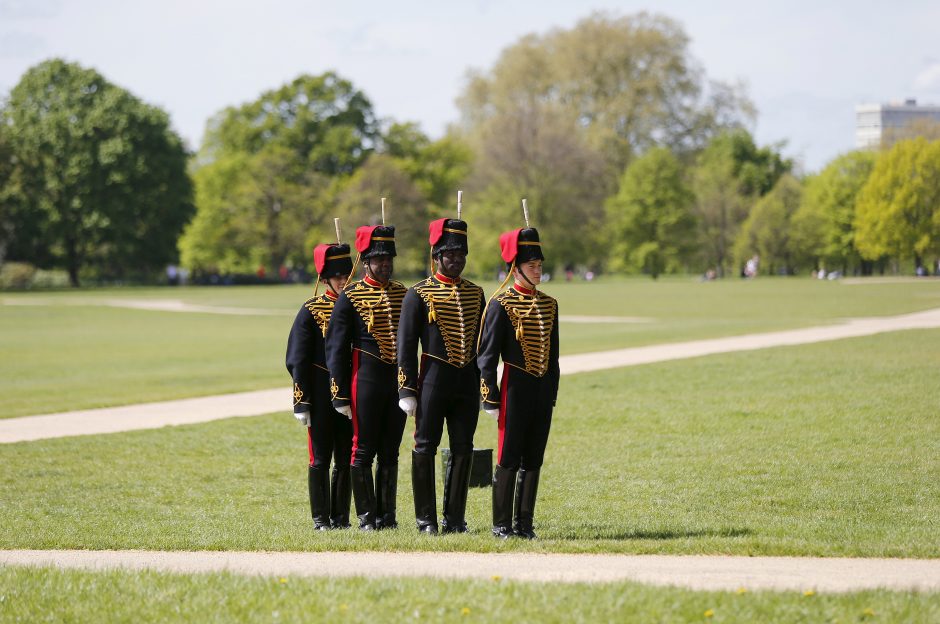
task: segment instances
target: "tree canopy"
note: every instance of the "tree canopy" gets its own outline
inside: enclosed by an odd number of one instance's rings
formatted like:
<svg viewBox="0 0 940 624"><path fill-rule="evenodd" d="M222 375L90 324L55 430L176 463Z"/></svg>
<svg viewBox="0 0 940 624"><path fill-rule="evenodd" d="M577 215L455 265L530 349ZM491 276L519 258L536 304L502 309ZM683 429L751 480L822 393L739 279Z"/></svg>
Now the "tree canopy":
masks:
<svg viewBox="0 0 940 624"><path fill-rule="evenodd" d="M179 137L171 130L165 112L144 103L125 90L108 82L98 72L54 58L29 69L12 91L1 113L9 150L16 159L5 188L11 213L2 217L11 233L6 258L27 261L43 266L67 268L72 285L78 285L81 271L87 267L105 276L121 277L133 272L153 271L176 259L176 238L193 211L191 182L186 173L186 153Z"/></svg>

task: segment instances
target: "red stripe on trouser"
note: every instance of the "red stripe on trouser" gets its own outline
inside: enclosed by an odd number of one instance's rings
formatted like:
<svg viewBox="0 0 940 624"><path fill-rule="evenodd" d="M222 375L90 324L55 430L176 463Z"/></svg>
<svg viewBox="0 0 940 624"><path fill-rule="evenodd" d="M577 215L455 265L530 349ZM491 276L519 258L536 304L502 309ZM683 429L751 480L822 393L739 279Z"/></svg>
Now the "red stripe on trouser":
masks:
<svg viewBox="0 0 940 624"><path fill-rule="evenodd" d="M351 398L351 412L353 428L352 447L350 461L351 466L355 458L358 445L358 433L359 429L357 411L357 380L359 364L359 352L354 350L352 354Z"/></svg>
<svg viewBox="0 0 940 624"><path fill-rule="evenodd" d="M309 461L309 465L314 465L315 459L313 446L312 439L312 427L307 426L308 443Z"/></svg>
<svg viewBox="0 0 940 624"><path fill-rule="evenodd" d="M506 422L506 409L507 403L509 366L504 363L502 379L500 385L501 398L498 422L498 435L497 464L502 465L501 460L505 434Z"/></svg>

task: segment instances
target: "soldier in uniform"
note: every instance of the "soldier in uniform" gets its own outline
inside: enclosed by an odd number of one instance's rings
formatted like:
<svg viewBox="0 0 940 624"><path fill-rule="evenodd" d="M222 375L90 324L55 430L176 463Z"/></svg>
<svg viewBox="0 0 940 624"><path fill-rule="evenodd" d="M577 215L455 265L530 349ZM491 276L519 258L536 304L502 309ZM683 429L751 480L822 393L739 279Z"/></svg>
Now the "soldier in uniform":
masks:
<svg viewBox="0 0 940 624"><path fill-rule="evenodd" d="M405 425L405 415L398 405L396 343L401 308L406 289L401 283L391 280L395 255L394 226L363 226L357 230L356 243L365 271L364 278L346 286L335 303L326 337L326 354L331 377L332 403L337 410L351 417L353 428L351 467L353 495L361 530L369 530L397 527L396 510L398 468L398 451ZM376 475L373 481L372 464L377 457Z"/></svg>
<svg viewBox="0 0 940 624"><path fill-rule="evenodd" d="M333 409L329 387L329 375L326 363L324 341L334 303L345 285L352 267L349 244L320 244L314 250L314 262L318 277L326 286L325 292L306 301L297 314L288 339L286 365L293 379L294 414L298 421L307 427L309 459L308 483L311 511L315 529L349 528L350 488L349 460L352 441L352 428L349 419ZM331 485L329 472L331 456L334 460Z"/></svg>
<svg viewBox="0 0 940 624"><path fill-rule="evenodd" d="M478 419L479 372L475 359L479 322L484 302L483 289L460 277L465 266L468 249L466 222L455 219L440 219L429 224L431 252L437 268L434 274L410 288L404 298L398 341L398 378L399 406L415 419L414 448L412 454L412 480L418 531L433 534L438 533L434 468L435 457L446 420L450 444L450 454L445 472L441 532L467 532L465 514L475 431ZM420 341L422 352L419 369L417 351Z"/></svg>
<svg viewBox="0 0 940 624"><path fill-rule="evenodd" d="M557 300L538 291L544 258L537 230L526 228L503 233L500 237L501 256L508 265L508 278L514 278L513 286L492 298L485 311L479 347L478 361L481 373L480 389L483 409L498 420L498 450L493 482L493 534L501 539L513 535L534 540L533 520L540 474L559 383L559 347ZM502 379L497 386L497 364L501 357L503 361Z"/></svg>

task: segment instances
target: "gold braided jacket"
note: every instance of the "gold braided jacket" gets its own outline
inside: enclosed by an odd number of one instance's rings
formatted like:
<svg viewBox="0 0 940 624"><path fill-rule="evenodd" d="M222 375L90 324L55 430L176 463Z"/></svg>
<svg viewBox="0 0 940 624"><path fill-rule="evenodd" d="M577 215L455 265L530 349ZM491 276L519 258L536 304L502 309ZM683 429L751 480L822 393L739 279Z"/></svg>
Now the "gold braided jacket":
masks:
<svg viewBox="0 0 940 624"><path fill-rule="evenodd" d="M506 312L515 332L515 338L521 348L524 361L524 370L532 375L540 377L547 373L550 361L551 337L558 304L555 299L538 291L534 297L522 294L510 289L497 296L497 300Z"/></svg>
<svg viewBox="0 0 940 624"><path fill-rule="evenodd" d="M406 289L400 282L390 281L386 287L373 287L361 279L345 289L346 295L365 325L366 330L378 345L379 352L378 357L389 364L396 364L396 349L398 322L400 317L402 304Z"/></svg>

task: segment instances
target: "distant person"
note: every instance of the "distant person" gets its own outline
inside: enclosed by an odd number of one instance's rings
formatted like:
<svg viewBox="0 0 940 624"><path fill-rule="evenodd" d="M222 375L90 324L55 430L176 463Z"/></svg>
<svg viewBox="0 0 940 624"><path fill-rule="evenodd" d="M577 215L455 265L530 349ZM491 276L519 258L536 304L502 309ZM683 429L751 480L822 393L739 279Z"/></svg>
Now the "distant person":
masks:
<svg viewBox="0 0 940 624"><path fill-rule="evenodd" d="M476 361L476 351L480 317L483 309L485 295L480 287L461 277L469 250L466 221L454 219L440 219L431 223L429 241L435 268L434 274L411 287L404 298L398 337L398 379L399 405L406 414L414 417L414 448L412 452L412 479L417 529L425 534L468 532L465 515L473 453L473 438L478 424L480 376ZM435 486L435 456L441 441L445 422L449 437L450 453L444 475L443 518L438 526Z"/></svg>
<svg viewBox="0 0 940 624"><path fill-rule="evenodd" d="M510 288L492 298L486 308L480 340L478 360L481 372L480 392L483 410L498 420L498 457L493 482L493 535L503 539L514 536L535 540L534 513L540 475L560 379L558 309L556 300L538 291L544 258L537 230L531 227L503 233L500 237L501 257L507 264L514 283ZM497 384L497 366L501 358L503 363L502 380Z"/></svg>
<svg viewBox="0 0 940 624"><path fill-rule="evenodd" d="M335 303L326 336L326 355L331 377L330 386L334 408L352 418L353 436L351 471L353 495L361 531L397 527L396 511L399 449L405 424L405 415L398 405L398 392L396 340L405 288L401 283L391 280L396 252L393 226L362 226L356 232L356 246L365 271L363 279L347 285ZM377 457L376 475L373 480L372 463Z"/></svg>
<svg viewBox="0 0 940 624"><path fill-rule="evenodd" d="M307 428L309 458L308 483L311 512L315 531L348 528L351 493L350 484L350 461L352 442L352 426L348 417L336 411L332 405L324 342L334 304L345 285L352 268L349 244L321 244L314 249L314 262L318 277L325 285L325 291L307 300L297 314L288 339L286 365L294 381L293 396L294 417ZM329 473L331 458L333 459L332 484Z"/></svg>

